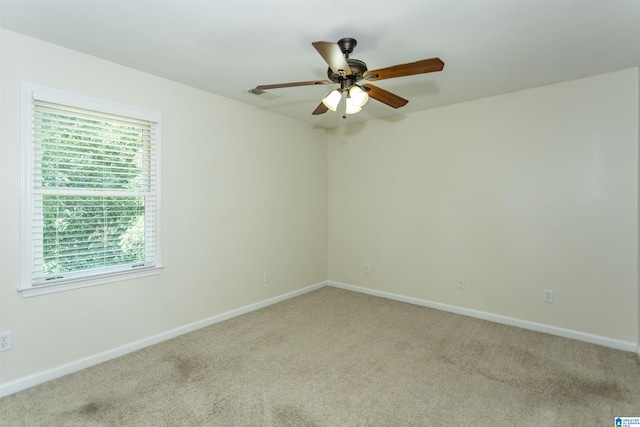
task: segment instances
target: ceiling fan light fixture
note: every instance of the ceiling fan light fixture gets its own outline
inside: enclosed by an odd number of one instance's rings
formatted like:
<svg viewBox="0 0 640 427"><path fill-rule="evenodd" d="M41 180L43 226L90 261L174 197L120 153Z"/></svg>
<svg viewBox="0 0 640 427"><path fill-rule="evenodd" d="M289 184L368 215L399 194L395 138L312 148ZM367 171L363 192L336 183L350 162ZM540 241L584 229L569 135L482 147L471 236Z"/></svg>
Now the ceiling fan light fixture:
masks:
<svg viewBox="0 0 640 427"><path fill-rule="evenodd" d="M353 85L349 90L349 95L351 99L353 104L359 107L364 106L367 102L369 98L367 91L363 90L359 85Z"/></svg>
<svg viewBox="0 0 640 427"><path fill-rule="evenodd" d="M249 91L256 95L263 96L267 93L265 89L272 89L302 86L321 85L336 83L341 86L337 89L332 91L326 95L311 114L315 116L323 114L330 110L335 112L342 104L343 96L345 100L345 113L342 117L359 112L367 102L371 98L393 108L399 108L405 106L409 101L401 97L369 83L369 82L394 78L443 71L444 62L436 57L374 70L369 70L365 62L349 57L357 43L355 39L349 38L343 38L336 43L322 41L312 42L312 45L328 65L327 74L328 80L315 80L263 85L259 85ZM363 80L367 81L361 85L356 84Z"/></svg>
<svg viewBox="0 0 640 427"><path fill-rule="evenodd" d="M322 103L329 109L332 111L336 111L339 104L342 98L342 94L338 89L331 91L326 97L322 99Z"/></svg>

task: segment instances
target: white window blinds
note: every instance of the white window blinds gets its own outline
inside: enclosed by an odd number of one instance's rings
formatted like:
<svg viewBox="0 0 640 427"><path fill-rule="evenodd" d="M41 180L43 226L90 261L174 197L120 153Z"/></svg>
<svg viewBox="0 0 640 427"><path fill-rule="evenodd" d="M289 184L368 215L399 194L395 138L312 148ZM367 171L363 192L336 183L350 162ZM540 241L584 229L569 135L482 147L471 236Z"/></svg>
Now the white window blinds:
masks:
<svg viewBox="0 0 640 427"><path fill-rule="evenodd" d="M156 266L157 245L158 191L157 122L43 100L33 95L30 114L31 149L30 204L31 287L35 287L124 272Z"/></svg>

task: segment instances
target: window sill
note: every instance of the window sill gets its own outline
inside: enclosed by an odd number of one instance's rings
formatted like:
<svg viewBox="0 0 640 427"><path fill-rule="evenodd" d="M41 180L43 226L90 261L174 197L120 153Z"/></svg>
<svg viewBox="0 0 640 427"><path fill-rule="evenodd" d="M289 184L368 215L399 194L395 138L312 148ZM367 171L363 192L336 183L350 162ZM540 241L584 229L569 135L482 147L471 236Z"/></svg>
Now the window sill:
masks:
<svg viewBox="0 0 640 427"><path fill-rule="evenodd" d="M96 277L86 278L80 278L65 282L48 285L43 285L21 288L18 289L23 297L31 297L81 288L100 285L120 281L140 278L159 274L163 267L157 266L137 270L133 272L129 271L101 275Z"/></svg>

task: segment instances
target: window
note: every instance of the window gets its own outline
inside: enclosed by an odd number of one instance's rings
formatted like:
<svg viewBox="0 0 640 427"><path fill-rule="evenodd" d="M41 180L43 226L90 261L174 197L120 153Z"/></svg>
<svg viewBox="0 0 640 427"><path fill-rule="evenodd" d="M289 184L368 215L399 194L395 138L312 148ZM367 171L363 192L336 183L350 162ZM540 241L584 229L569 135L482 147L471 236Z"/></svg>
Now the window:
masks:
<svg viewBox="0 0 640 427"><path fill-rule="evenodd" d="M22 92L22 163L23 171L22 208L22 281L20 289L25 296L35 295L133 278L157 273L160 266L159 221L159 113L23 83Z"/></svg>

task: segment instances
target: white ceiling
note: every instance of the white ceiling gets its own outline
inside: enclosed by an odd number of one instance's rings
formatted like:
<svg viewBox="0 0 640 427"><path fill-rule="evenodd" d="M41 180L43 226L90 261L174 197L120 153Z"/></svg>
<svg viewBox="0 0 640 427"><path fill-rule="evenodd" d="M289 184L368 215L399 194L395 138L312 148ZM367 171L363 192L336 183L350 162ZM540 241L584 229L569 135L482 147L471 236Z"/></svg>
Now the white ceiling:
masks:
<svg viewBox="0 0 640 427"><path fill-rule="evenodd" d="M0 23L4 28L189 85L244 103L326 127L374 119L390 119L411 112L483 97L634 67L640 65L640 0L434 0L408 1L232 0L189 1L178 0L0 0ZM360 113L343 120L341 113L329 112L321 116L311 116L312 112L333 85L295 87L271 90L281 96L271 101L247 92L256 85L326 79L327 65L310 43L314 41L335 41L344 37L353 37L359 42L350 58L362 59L371 70L438 56L446 63L442 72L378 81L376 85L410 100L406 106L396 110L372 99Z"/></svg>

